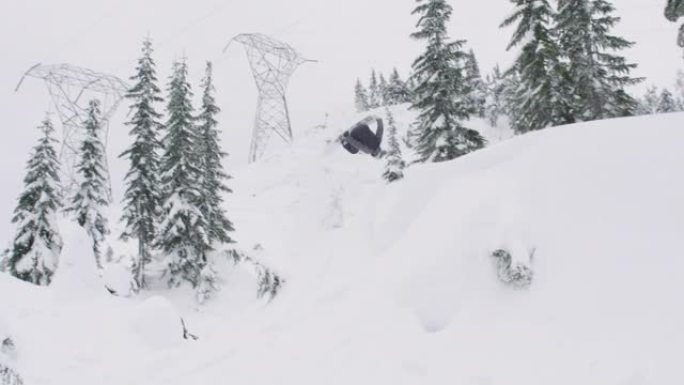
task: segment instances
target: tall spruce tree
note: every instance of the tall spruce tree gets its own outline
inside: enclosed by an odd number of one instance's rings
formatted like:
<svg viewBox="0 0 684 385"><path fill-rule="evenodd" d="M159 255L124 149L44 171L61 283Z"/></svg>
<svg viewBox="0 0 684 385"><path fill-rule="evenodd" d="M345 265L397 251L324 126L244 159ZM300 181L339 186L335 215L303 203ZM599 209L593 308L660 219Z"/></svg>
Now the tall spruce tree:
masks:
<svg viewBox="0 0 684 385"><path fill-rule="evenodd" d="M485 117L486 93L486 89L474 51L470 49L465 58L465 68L464 66L466 80L469 84L471 92L470 96L473 107L477 114L481 117Z"/></svg>
<svg viewBox="0 0 684 385"><path fill-rule="evenodd" d="M379 76L379 82L380 102L380 106L385 106L389 105L390 98L389 93L389 85L386 79L382 73Z"/></svg>
<svg viewBox="0 0 684 385"><path fill-rule="evenodd" d="M408 86L401 78L396 68L394 68L389 80L388 90L389 102L390 105L394 105L398 104L407 103L411 101L411 93Z"/></svg>
<svg viewBox="0 0 684 385"><path fill-rule="evenodd" d="M49 285L56 270L63 243L57 225L57 217L61 204L59 170L59 163L53 144L57 142L53 136L55 128L47 117L39 128L43 134L34 148L27 165L27 173L24 179L25 189L19 198L12 221L17 225L17 230L8 262L9 273L18 278L37 285Z"/></svg>
<svg viewBox="0 0 684 385"><path fill-rule="evenodd" d="M383 178L389 182L393 182L403 178L404 176L403 170L405 169L405 161L403 160L397 131L396 123L393 115L389 109L386 109L386 118L388 123L389 133L388 137L389 148L386 156L387 160L384 173L383 174Z"/></svg>
<svg viewBox="0 0 684 385"><path fill-rule="evenodd" d="M500 69L498 63L494 68L492 74L488 75L485 83L486 87L485 117L486 117L492 127L497 127L499 118L503 114L505 113L505 78Z"/></svg>
<svg viewBox="0 0 684 385"><path fill-rule="evenodd" d="M657 110L658 113L666 113L679 111L678 104L671 92L667 89L663 89L661 93L658 101Z"/></svg>
<svg viewBox="0 0 684 385"><path fill-rule="evenodd" d="M465 57L462 47L465 42L461 40L449 42L446 27L453 10L446 0L417 0L419 4L412 13L419 15L418 30L410 36L415 39L427 41L426 51L413 62L414 75L418 83L415 90L415 100L412 107L420 111L414 134L419 160L437 162L450 160L483 147L486 141L477 131L464 127L461 121L469 119L474 112L469 99L469 90L463 74L462 63Z"/></svg>
<svg viewBox="0 0 684 385"><path fill-rule="evenodd" d="M79 189L72 199L71 205L67 210L73 213L79 225L85 229L93 241L93 249L98 268L102 268L100 249L100 245L109 231L107 220L102 214L102 209L108 206L107 191L107 184L105 164L105 153L104 146L100 138L101 122L100 102L96 100L91 100L88 107L88 117L84 125L85 136L79 152L80 160L77 166L77 170L80 180Z"/></svg>
<svg viewBox="0 0 684 385"><path fill-rule="evenodd" d="M633 115L638 107L636 100L627 93L626 87L640 82L642 79L629 77L631 70L636 68L636 64L628 63L624 57L616 53L635 44L620 37L610 34L610 30L621 20L613 15L615 8L611 3L605 0L559 0L559 8L557 16L557 29L562 50L569 60L568 73L577 97L573 106L575 119L585 121Z"/></svg>
<svg viewBox="0 0 684 385"><path fill-rule="evenodd" d="M212 64L208 62L206 66L206 72L201 84L203 92L202 103L197 121L199 134L198 143L198 154L202 155L201 162L203 203L202 210L206 219L208 231L208 240L212 245L221 243L225 244L234 242L228 233L235 231L232 225L223 208L223 194L233 192L225 184L229 177L225 172L222 165L222 160L227 154L221 150L219 137L218 124L215 116L221 111L216 104L214 93Z"/></svg>
<svg viewBox="0 0 684 385"><path fill-rule="evenodd" d="M572 92L569 88L567 70L560 60L561 52L555 35L550 26L555 14L548 0L512 0L515 6L514 12L500 26L505 27L518 23L509 44L508 50L521 45L520 52L510 71L518 74L518 85L511 96L511 126L518 134L575 121L571 111L572 100L570 96Z"/></svg>
<svg viewBox="0 0 684 385"><path fill-rule="evenodd" d="M381 104L381 98L380 87L378 81L377 75L375 70L373 68L372 72L369 85L369 105L370 109L378 108Z"/></svg>
<svg viewBox="0 0 684 385"><path fill-rule="evenodd" d="M183 61L174 63L173 70L168 89L166 135L163 139L163 143L165 152L161 161L161 185L164 198L163 217L156 245L169 257L169 285L177 287L184 279L196 287L201 283L201 274L206 264L206 254L211 248L209 242L210 236L207 221L202 209L204 196L203 187L202 156L196 152L199 139L191 103L192 93L190 85L187 80L187 64Z"/></svg>
<svg viewBox="0 0 684 385"><path fill-rule="evenodd" d="M369 103L367 91L359 79L358 78L355 87L355 107L357 112L364 112L369 110Z"/></svg>
<svg viewBox="0 0 684 385"><path fill-rule="evenodd" d="M157 121L162 116L156 110L155 105L163 100L159 95L161 91L157 85L155 64L151 56L153 51L151 41L147 39L143 42L142 55L136 68L137 74L131 78L137 83L128 91L126 96L131 102L132 119L126 124L132 127L130 134L133 138L134 142L120 157L129 159L130 165L125 180L127 186L124 198L125 205L122 218L125 225L121 238L127 240L132 238L138 240L138 253L133 274L138 288L145 288L147 285L145 277L145 267L151 260L151 254L156 235L161 207L161 194L159 180L159 153L162 147L157 135L162 125Z"/></svg>
<svg viewBox="0 0 684 385"><path fill-rule="evenodd" d="M211 62L207 62L205 76L201 84L203 95L200 113L197 119L198 134L197 153L203 157L200 159L202 176L201 183L203 196L200 208L206 219L209 245L215 250L220 244L228 244L234 242L229 233L234 231L233 225L227 217L223 207L223 194L232 192L224 182L230 178L223 170L222 160L227 154L221 150L219 138L218 124L216 117L220 110L216 104L214 95L215 91L213 84L213 71ZM212 261L207 255L206 265L202 268L197 289L197 299L201 303L210 297L218 288L218 277Z"/></svg>
<svg viewBox="0 0 684 385"><path fill-rule="evenodd" d="M656 86L650 86L646 91L645 95L640 99L637 114L642 115L654 114L658 112L658 106L660 99L658 95L658 90Z"/></svg>

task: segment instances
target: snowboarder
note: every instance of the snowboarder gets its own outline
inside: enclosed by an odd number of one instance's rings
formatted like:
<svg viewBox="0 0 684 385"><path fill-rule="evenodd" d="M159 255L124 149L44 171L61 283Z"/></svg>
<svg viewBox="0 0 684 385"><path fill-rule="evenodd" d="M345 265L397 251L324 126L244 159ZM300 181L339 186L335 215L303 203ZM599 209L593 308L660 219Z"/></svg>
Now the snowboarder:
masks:
<svg viewBox="0 0 684 385"><path fill-rule="evenodd" d="M350 153L355 154L360 151L375 157L381 156L383 152L380 147L382 141L383 131L383 123L382 119L376 116L368 116L341 135L339 139L343 147ZM370 129L370 125L375 121L376 127L375 133Z"/></svg>

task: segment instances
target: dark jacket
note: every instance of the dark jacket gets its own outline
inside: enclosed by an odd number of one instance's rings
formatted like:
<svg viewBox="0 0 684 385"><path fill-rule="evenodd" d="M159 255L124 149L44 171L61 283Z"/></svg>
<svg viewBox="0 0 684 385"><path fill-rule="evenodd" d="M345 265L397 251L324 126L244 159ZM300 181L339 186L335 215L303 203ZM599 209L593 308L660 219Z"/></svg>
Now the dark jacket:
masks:
<svg viewBox="0 0 684 385"><path fill-rule="evenodd" d="M350 129L343 133L340 139L343 146L346 150L353 154L357 153L360 151L373 156L379 155L381 151L380 147L384 130L382 118L375 118L377 125L376 131L374 134L366 122L372 119L367 118L358 123Z"/></svg>

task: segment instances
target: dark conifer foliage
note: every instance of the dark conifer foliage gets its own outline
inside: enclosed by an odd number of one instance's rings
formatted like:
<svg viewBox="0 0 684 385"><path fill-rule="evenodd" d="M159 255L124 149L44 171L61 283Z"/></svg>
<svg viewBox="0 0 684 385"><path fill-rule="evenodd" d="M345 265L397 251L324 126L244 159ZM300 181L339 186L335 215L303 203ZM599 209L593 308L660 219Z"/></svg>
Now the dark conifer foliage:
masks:
<svg viewBox="0 0 684 385"><path fill-rule="evenodd" d="M202 156L196 151L199 140L191 103L192 91L187 79L187 66L185 61L174 63L173 70L168 89L166 134L163 139L164 153L162 157L160 169L162 192L164 198L162 219L157 239L156 245L169 259L169 284L173 286L179 285L183 281L189 281L195 288L201 283L201 273L206 265L206 253L211 249L208 223L202 209L204 196L202 187L203 183Z"/></svg>
<svg viewBox="0 0 684 385"><path fill-rule="evenodd" d="M77 222L86 230L93 242L93 249L98 267L102 267L100 259L100 244L109 232L108 223L101 210L108 206L107 191L108 185L105 166L106 162L104 146L100 138L101 122L100 101L94 99L89 103L88 118L85 123L85 136L79 152L80 158L77 168L80 180L80 185L71 202L71 206L67 209L74 214Z"/></svg>
<svg viewBox="0 0 684 385"><path fill-rule="evenodd" d="M226 181L230 178L223 169L222 160L227 154L221 150L219 137L218 122L215 116L220 112L214 96L215 91L213 83L213 71L211 63L207 63L204 78L201 85L203 94L202 103L197 121L198 133L197 153L201 155L201 178L203 199L201 208L206 219L208 231L208 237L210 244L214 245L232 243L233 241L229 235L234 229L223 208L223 194L232 192L226 185Z"/></svg>
<svg viewBox="0 0 684 385"><path fill-rule="evenodd" d="M404 177L405 161L403 160L397 130L396 123L393 115L389 109L386 109L386 117L388 128L388 142L389 148L386 155L387 160L383 177L386 180L391 183L401 179Z"/></svg>
<svg viewBox="0 0 684 385"><path fill-rule="evenodd" d="M143 42L142 55L138 62L136 75L131 78L136 83L126 95L131 102L131 120L127 123L131 128L130 134L133 138L133 144L119 156L129 159L130 165L125 178L126 188L124 199L125 204L122 221L126 226L120 238L126 240L132 238L138 240L138 254L135 264L134 278L139 289L146 287L145 267L151 260L151 254L157 230L161 205L161 195L159 179L159 153L162 147L157 135L162 125L157 121L162 115L156 111L156 104L164 100L159 96L161 92L157 84L155 64L152 56L152 42L148 39Z"/></svg>
<svg viewBox="0 0 684 385"><path fill-rule="evenodd" d="M418 31L410 35L415 39L426 41L426 51L413 62L414 75L418 83L415 89L413 108L420 111L415 133L416 147L420 161L428 161L437 162L450 160L483 147L486 142L477 131L465 127L462 122L469 119L474 112L469 99L470 90L463 74L463 61L466 55L462 50L464 40L449 41L447 34L447 24L452 13L452 8L446 0L418 0L419 4L412 13L419 16Z"/></svg>
<svg viewBox="0 0 684 385"><path fill-rule="evenodd" d="M630 72L637 66L628 62L619 52L635 44L611 33L621 18L614 16L615 8L612 3L605 0L559 0L559 6L556 29L560 40L560 46L564 55L569 59L568 70L569 81L573 84L575 99L571 110L577 120L585 121L633 115L638 107L636 100L629 95L625 88L640 82L642 79L630 77Z"/></svg>
<svg viewBox="0 0 684 385"><path fill-rule="evenodd" d="M50 119L45 119L39 129L42 135L32 152L27 165L27 173L24 179L25 188L18 200L12 221L18 227L8 261L8 269L11 275L28 282L38 285L49 285L58 266L59 256L63 245L57 224L57 218L61 203L59 171L59 163L54 146L57 141L54 137L54 129Z"/></svg>
<svg viewBox="0 0 684 385"><path fill-rule="evenodd" d="M573 99L566 67L561 61L562 52L552 25L555 15L554 11L547 0L511 0L515 5L514 12L500 26L505 27L516 24L508 49L520 46L520 53L509 72L515 73L518 80L517 88L512 90L510 104L512 112L511 119L511 126L518 134L561 124L575 122L572 110Z"/></svg>

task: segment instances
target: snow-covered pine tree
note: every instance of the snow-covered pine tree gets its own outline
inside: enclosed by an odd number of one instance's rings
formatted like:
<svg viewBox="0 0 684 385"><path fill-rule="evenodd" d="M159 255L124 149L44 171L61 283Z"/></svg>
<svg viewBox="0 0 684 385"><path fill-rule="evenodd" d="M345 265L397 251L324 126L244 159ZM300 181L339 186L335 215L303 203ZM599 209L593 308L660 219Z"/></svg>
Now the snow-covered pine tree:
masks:
<svg viewBox="0 0 684 385"><path fill-rule="evenodd" d="M355 107L357 112L365 112L369 110L369 103L367 91L360 80L358 78L355 87Z"/></svg>
<svg viewBox="0 0 684 385"><path fill-rule="evenodd" d="M202 156L201 161L203 205L202 210L206 219L208 231L208 239L211 245L233 243L229 233L234 231L233 225L227 217L223 207L223 194L232 192L226 185L225 181L230 178L225 172L222 165L222 160L227 154L221 150L219 137L218 124L215 116L221 111L216 104L214 93L212 64L208 62L206 66L206 72L201 84L203 94L202 103L197 121L198 133L198 153Z"/></svg>
<svg viewBox="0 0 684 385"><path fill-rule="evenodd" d="M10 274L25 281L38 285L49 285L58 266L59 257L63 244L58 228L57 221L58 212L61 206L59 170L59 164L53 144L58 141L53 137L54 127L47 117L39 127L43 135L34 148L27 165L27 173L24 179L25 189L19 198L12 221L17 225L17 230L8 262L8 266Z"/></svg>
<svg viewBox="0 0 684 385"><path fill-rule="evenodd" d="M405 83L410 94L411 98L408 102L412 102L415 94L415 89L417 88L417 84L418 82L415 74L411 73L407 79Z"/></svg>
<svg viewBox="0 0 684 385"><path fill-rule="evenodd" d="M417 26L419 30L411 34L411 38L427 41L426 51L413 62L414 77L418 80L412 108L421 111L413 135L420 162L428 161L437 162L450 160L481 148L485 145L485 140L477 131L464 127L462 120L468 120L473 112L472 106L469 102L469 90L464 78L462 64L465 54L462 50L463 40L448 42L447 23L453 11L447 0L417 0L419 4L412 13L420 16Z"/></svg>
<svg viewBox="0 0 684 385"><path fill-rule="evenodd" d="M380 106L386 106L390 104L389 87L389 85L387 81L382 73L380 73L379 78L379 82L380 102Z"/></svg>
<svg viewBox="0 0 684 385"><path fill-rule="evenodd" d="M677 97L677 99L681 99L684 98L684 71L680 70L678 70L676 75L675 82L675 93Z"/></svg>
<svg viewBox="0 0 684 385"><path fill-rule="evenodd" d="M374 109L379 107L381 103L381 96L380 89L376 72L373 68L372 72L369 85L369 105L370 109Z"/></svg>
<svg viewBox="0 0 684 385"><path fill-rule="evenodd" d="M676 101L672 94L669 90L665 88L661 93L658 101L657 110L658 113L666 113L679 111Z"/></svg>
<svg viewBox="0 0 684 385"><path fill-rule="evenodd" d="M511 126L518 134L566 123L572 123L573 119L570 113L568 83L563 81L568 76L560 60L561 53L554 34L549 24L554 16L554 11L548 0L511 0L515 6L514 12L501 24L502 28L518 23L507 49L521 46L519 55L509 72L515 72L518 76L518 86L511 95Z"/></svg>
<svg viewBox="0 0 684 385"><path fill-rule="evenodd" d="M617 53L635 44L620 37L610 34L610 30L621 20L613 15L615 8L611 3L605 0L560 0L556 26L562 50L569 60L568 75L575 89L575 101L572 106L576 120L589 121L593 120L633 115L638 106L637 101L626 92L625 87L638 83L643 79L630 77L630 72L638 65L630 63Z"/></svg>
<svg viewBox="0 0 684 385"><path fill-rule="evenodd" d="M508 116L510 123L516 119L517 113L515 99L516 93L520 87L520 76L517 70L509 70L502 73L503 77L503 90L504 114Z"/></svg>
<svg viewBox="0 0 684 385"><path fill-rule="evenodd" d="M207 220L202 211L203 188L202 156L196 152L199 139L191 103L192 93L190 85L187 80L187 64L183 61L175 62L168 89L166 135L163 139L164 153L161 162L161 184L164 201L162 214L163 218L156 244L169 258L169 285L177 286L184 280L190 282L194 288L201 283L201 273L206 265L206 254L210 249Z"/></svg>
<svg viewBox="0 0 684 385"><path fill-rule="evenodd" d="M81 184L72 199L71 204L67 211L72 212L80 226L84 228L93 241L93 249L98 268L102 268L100 250L100 245L109 231L107 220L102 214L102 209L108 206L107 191L107 184L105 164L105 153L104 146L100 138L101 122L100 102L96 100L91 100L88 107L88 116L84 126L85 135L79 153L80 158L77 169Z"/></svg>
<svg viewBox="0 0 684 385"><path fill-rule="evenodd" d="M119 156L129 159L130 165L124 181L127 185L124 197L125 206L123 210L122 221L125 225L121 238L127 240L132 238L138 240L138 254L134 264L133 276L138 288L146 288L145 267L151 260L151 253L156 235L161 207L161 194L159 180L159 153L162 147L157 135L162 125L157 120L162 116L157 111L155 105L163 100L159 95L161 91L158 86L154 61L151 56L153 51L150 39L143 41L142 56L138 61L137 74L130 79L136 82L126 95L132 104L130 108L132 119L125 124L132 127L130 134L133 138L133 144Z"/></svg>
<svg viewBox="0 0 684 385"><path fill-rule="evenodd" d="M411 102L411 93L407 84L401 79L399 74L396 68L394 68L389 80L388 89L389 104L393 105Z"/></svg>
<svg viewBox="0 0 684 385"><path fill-rule="evenodd" d="M476 112L480 117L484 117L485 113L486 95L486 89L485 84L482 78L478 62L474 52L471 48L470 51L466 54L465 63L465 76L471 90L471 101Z"/></svg>
<svg viewBox="0 0 684 385"><path fill-rule="evenodd" d="M637 111L636 111L638 115L645 115L654 114L658 112L658 105L660 100L657 87L651 85L646 91L645 95L639 101L639 105Z"/></svg>
<svg viewBox="0 0 684 385"><path fill-rule="evenodd" d="M397 131L396 123L393 115L387 107L386 112L386 119L388 123L388 138L389 148L386 157L387 161L383 175L384 179L391 183L404 177L403 171L405 167L405 161L403 160Z"/></svg>
<svg viewBox="0 0 684 385"><path fill-rule="evenodd" d="M497 127L500 115L505 114L505 79L498 64L494 68L492 74L488 75L485 83L486 87L485 118L486 117L492 127Z"/></svg>

